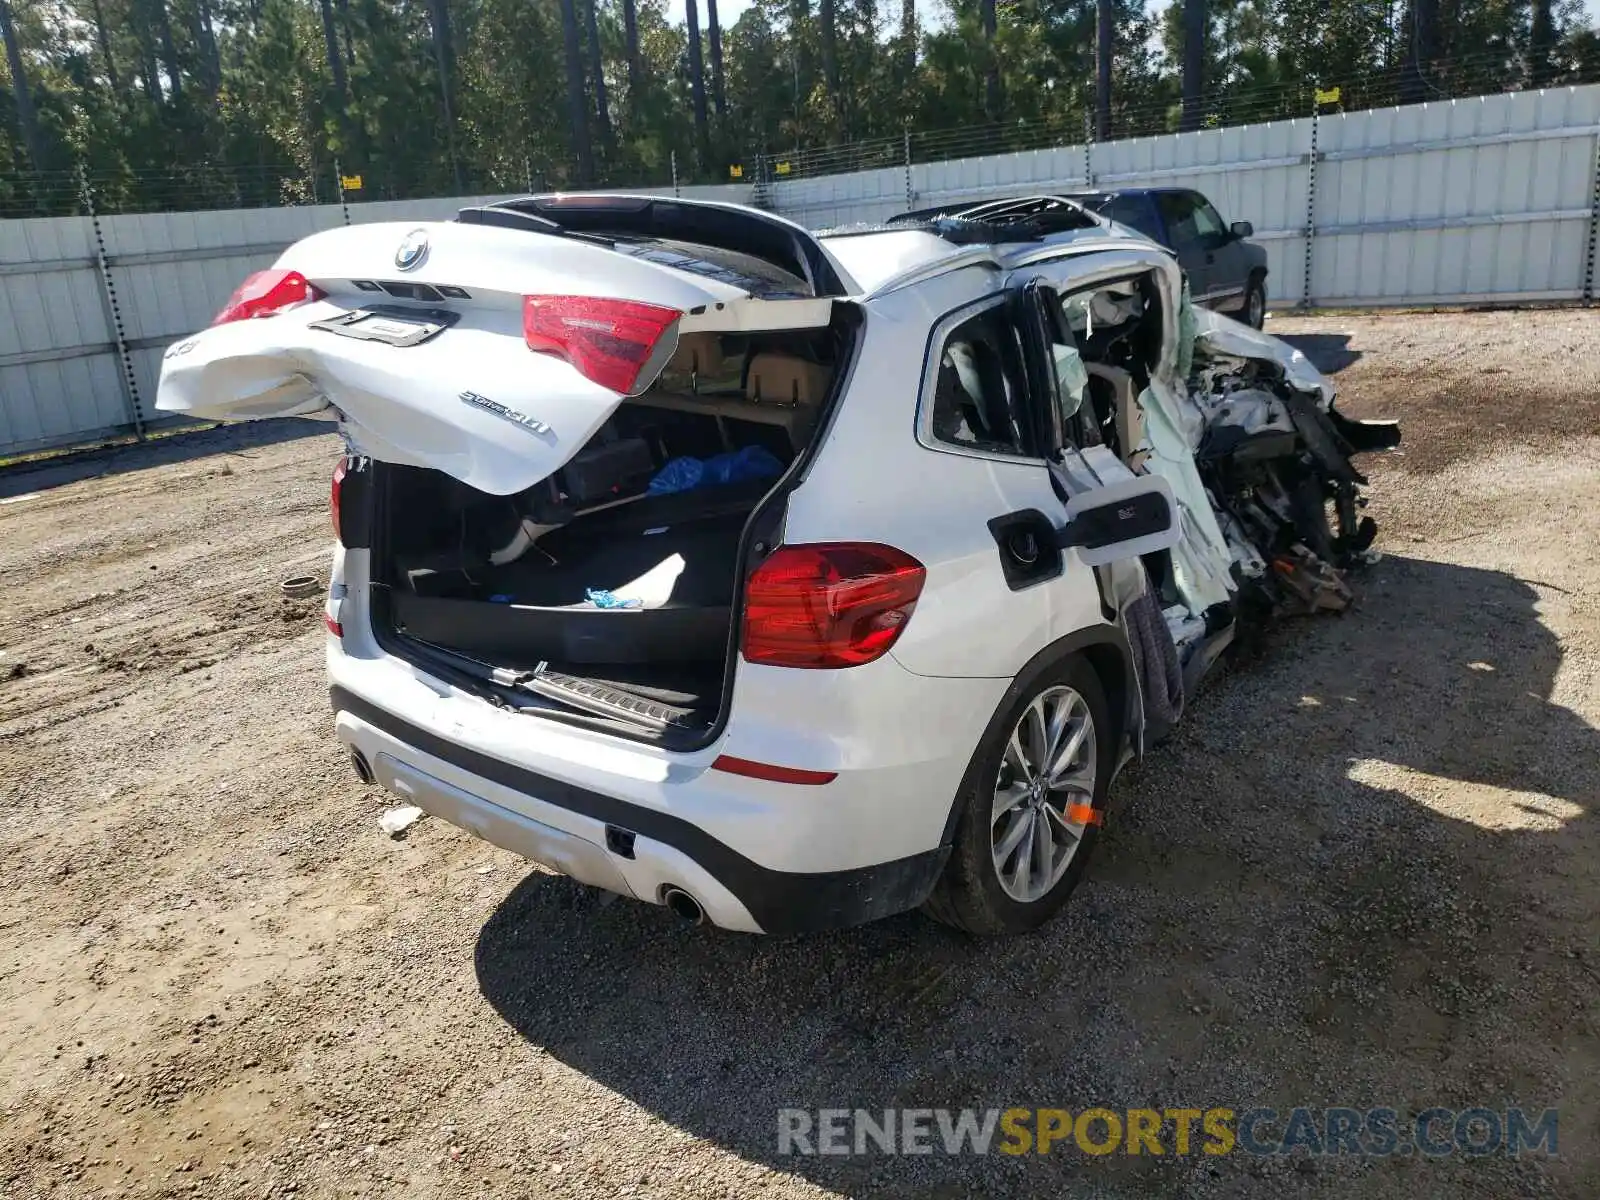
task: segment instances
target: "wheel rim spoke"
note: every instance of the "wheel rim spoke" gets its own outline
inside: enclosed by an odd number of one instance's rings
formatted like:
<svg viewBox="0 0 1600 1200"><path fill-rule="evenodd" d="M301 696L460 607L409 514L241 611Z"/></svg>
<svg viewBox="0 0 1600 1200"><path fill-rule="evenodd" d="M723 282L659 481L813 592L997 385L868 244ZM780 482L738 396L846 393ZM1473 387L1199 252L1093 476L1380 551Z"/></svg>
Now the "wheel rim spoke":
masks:
<svg viewBox="0 0 1600 1200"><path fill-rule="evenodd" d="M1008 813L1012 812L1029 799L1030 793L1026 784L1018 783L1006 788L997 788L994 799L992 823L997 823Z"/></svg>
<svg viewBox="0 0 1600 1200"><path fill-rule="evenodd" d="M1069 821L1064 812L1047 805L1044 810L1052 821L1053 826L1064 834L1072 843L1076 843L1081 837L1086 828L1084 824L1076 824Z"/></svg>
<svg viewBox="0 0 1600 1200"><path fill-rule="evenodd" d="M1086 717L1069 730L1064 729L1062 738L1053 749L1048 768L1048 774L1052 783L1068 771L1086 745L1093 729Z"/></svg>
<svg viewBox="0 0 1600 1200"><path fill-rule="evenodd" d="M1054 882L1052 867L1056 848L1053 835L1049 827L1048 819L1044 816L1042 810L1035 810L1032 817L1035 826L1033 840L1034 857L1033 866L1035 876L1046 888Z"/></svg>
<svg viewBox="0 0 1600 1200"><path fill-rule="evenodd" d="M1034 762L1041 765L1048 761L1049 734L1044 712L1043 697L1041 696L1030 705L1027 714L1027 721L1035 756L1030 762L1030 767Z"/></svg>
<svg viewBox="0 0 1600 1200"><path fill-rule="evenodd" d="M1015 812L1011 822L994 846L994 856L998 865L1003 868L1011 858L1028 834L1032 816L1030 811Z"/></svg>
<svg viewBox="0 0 1600 1200"><path fill-rule="evenodd" d="M1020 725L1012 733L1008 740L1003 762L1013 770L1018 777L1025 778L1031 774L1032 769L1021 743L1020 734L1021 729Z"/></svg>

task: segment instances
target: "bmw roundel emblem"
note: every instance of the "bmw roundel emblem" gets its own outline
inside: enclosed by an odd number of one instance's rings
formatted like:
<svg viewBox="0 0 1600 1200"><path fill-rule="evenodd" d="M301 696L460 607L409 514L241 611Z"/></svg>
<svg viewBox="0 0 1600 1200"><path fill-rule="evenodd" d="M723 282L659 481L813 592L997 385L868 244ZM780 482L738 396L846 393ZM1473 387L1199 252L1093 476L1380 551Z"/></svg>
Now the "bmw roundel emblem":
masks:
<svg viewBox="0 0 1600 1200"><path fill-rule="evenodd" d="M420 265L426 257L429 247L426 231L420 228L410 232L401 243L395 254L395 264L401 270L411 270Z"/></svg>

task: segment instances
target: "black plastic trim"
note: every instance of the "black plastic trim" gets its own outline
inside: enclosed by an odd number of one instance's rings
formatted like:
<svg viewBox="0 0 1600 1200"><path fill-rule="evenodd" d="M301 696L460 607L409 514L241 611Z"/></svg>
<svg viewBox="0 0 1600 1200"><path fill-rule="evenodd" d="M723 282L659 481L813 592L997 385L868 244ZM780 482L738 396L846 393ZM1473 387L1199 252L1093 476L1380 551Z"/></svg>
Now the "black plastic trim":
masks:
<svg viewBox="0 0 1600 1200"><path fill-rule="evenodd" d="M346 473L340 485L340 543L347 549L370 549L372 530L372 485L373 473L370 460L363 457L346 455Z"/></svg>
<svg viewBox="0 0 1600 1200"><path fill-rule="evenodd" d="M685 819L548 777L460 745L414 725L336 685L329 690L334 712L347 712L421 752L535 799L601 822L622 834L629 833L668 845L690 857L736 896L766 933L806 933L858 925L917 907L932 889L948 855L948 844L904 858L857 869L812 873L786 872L759 865Z"/></svg>

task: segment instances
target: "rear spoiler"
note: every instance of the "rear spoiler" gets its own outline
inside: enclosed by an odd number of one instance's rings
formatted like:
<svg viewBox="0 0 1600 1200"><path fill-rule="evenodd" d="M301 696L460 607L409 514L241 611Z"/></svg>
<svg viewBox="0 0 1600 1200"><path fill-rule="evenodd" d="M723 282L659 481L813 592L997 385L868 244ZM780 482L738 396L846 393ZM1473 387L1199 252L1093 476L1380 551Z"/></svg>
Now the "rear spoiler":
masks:
<svg viewBox="0 0 1600 1200"><path fill-rule="evenodd" d="M670 240L720 248L763 261L805 281L817 298L848 295L848 289L820 243L811 233L787 220L745 207L708 202L649 196L601 194L553 194L532 196L459 210L458 222L517 228L549 234L596 237L613 236Z"/></svg>

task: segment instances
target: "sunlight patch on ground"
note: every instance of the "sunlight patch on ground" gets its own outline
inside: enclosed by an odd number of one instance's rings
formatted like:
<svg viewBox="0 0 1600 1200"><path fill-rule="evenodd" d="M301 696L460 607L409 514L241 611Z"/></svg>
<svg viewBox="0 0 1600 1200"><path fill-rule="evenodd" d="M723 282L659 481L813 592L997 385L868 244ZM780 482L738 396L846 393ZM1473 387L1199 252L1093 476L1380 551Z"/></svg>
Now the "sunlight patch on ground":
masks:
<svg viewBox="0 0 1600 1200"><path fill-rule="evenodd" d="M1374 788L1396 791L1441 815L1488 830L1512 832L1551 832L1582 816L1585 809L1577 804L1538 792L1512 791L1499 785L1463 781L1435 776L1410 767L1374 759L1353 761L1346 776L1353 781Z"/></svg>

